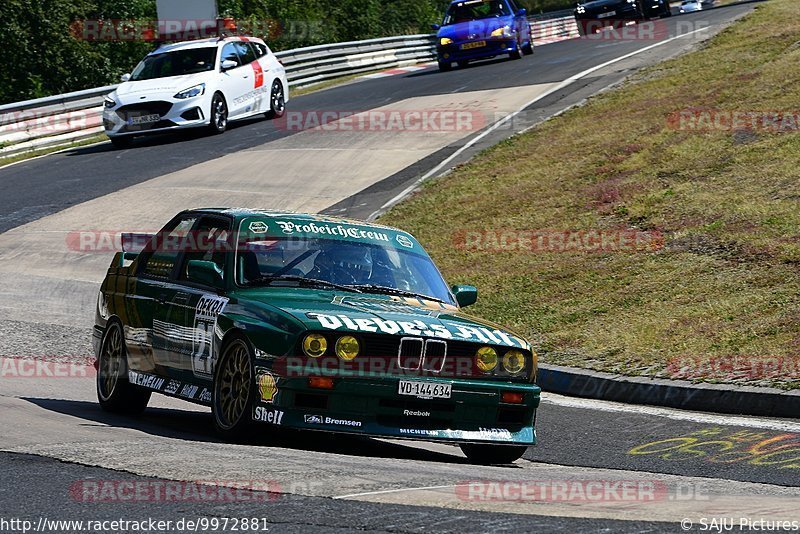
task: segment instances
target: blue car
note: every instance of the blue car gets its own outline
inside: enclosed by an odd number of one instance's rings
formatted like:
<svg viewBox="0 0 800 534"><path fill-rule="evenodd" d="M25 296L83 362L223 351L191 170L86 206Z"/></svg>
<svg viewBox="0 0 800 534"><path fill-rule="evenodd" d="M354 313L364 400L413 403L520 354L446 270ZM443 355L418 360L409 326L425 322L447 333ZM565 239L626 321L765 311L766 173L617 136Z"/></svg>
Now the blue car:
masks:
<svg viewBox="0 0 800 534"><path fill-rule="evenodd" d="M471 60L486 59L506 54L512 59L519 59L525 54L533 54L533 49L530 25L526 16L526 10L517 6L513 0L456 0L450 3L441 26L437 25L432 26L437 32L436 42L438 66L441 71L450 70L454 61L462 68Z"/></svg>

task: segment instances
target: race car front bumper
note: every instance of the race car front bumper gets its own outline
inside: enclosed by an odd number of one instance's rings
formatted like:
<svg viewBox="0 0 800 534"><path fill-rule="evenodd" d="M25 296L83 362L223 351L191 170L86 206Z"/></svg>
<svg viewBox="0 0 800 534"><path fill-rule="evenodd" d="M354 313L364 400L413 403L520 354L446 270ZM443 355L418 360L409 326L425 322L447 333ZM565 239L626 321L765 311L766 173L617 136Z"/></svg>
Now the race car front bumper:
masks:
<svg viewBox="0 0 800 534"><path fill-rule="evenodd" d="M533 384L465 380L461 379L424 379L431 382L451 385L451 399L421 398L398 394L399 377L334 378L332 390L310 386L311 380L306 377L288 378L276 377L276 390L266 396L262 395L254 406L253 421L286 427L384 437L465 443L487 443L533 445L536 441L534 425L536 412L540 399L540 388ZM502 402L504 392L521 394L521 403Z"/></svg>
<svg viewBox="0 0 800 534"><path fill-rule="evenodd" d="M488 39L480 41L473 41L457 42L443 46L437 45L437 58L440 63L485 59L514 52L518 50L518 46L515 39ZM485 43L483 46L471 47L481 43Z"/></svg>

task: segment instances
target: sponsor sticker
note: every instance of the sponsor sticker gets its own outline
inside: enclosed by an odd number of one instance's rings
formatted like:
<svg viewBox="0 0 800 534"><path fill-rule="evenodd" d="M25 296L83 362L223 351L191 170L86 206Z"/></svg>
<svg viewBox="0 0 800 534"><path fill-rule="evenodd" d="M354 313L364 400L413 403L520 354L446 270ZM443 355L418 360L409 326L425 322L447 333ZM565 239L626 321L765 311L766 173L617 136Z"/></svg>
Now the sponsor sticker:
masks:
<svg viewBox="0 0 800 534"><path fill-rule="evenodd" d="M413 248L413 241L408 237L404 235L400 234L399 233L396 237L396 241L402 246L406 248Z"/></svg>
<svg viewBox="0 0 800 534"><path fill-rule="evenodd" d="M165 383L165 379L153 375L149 375L130 370L128 373L129 382L132 384L154 390L161 390Z"/></svg>
<svg viewBox="0 0 800 534"><path fill-rule="evenodd" d="M430 412L426 411L421 411L411 410L405 409L403 413L404 416L423 417L430 417Z"/></svg>
<svg viewBox="0 0 800 534"><path fill-rule="evenodd" d="M332 418L327 416L313 415L304 415L304 421L309 424L320 424L341 426L358 427L362 427L362 422L358 421Z"/></svg>
<svg viewBox="0 0 800 534"><path fill-rule="evenodd" d="M257 378L258 387L262 401L266 403L272 403L278 390L276 377L269 372L262 372Z"/></svg>
<svg viewBox="0 0 800 534"><path fill-rule="evenodd" d="M267 233L268 228L267 224L262 221L254 221L249 224L249 230L254 233Z"/></svg>
<svg viewBox="0 0 800 534"><path fill-rule="evenodd" d="M319 415L305 415L304 418L304 422L310 424L323 424L323 417Z"/></svg>
<svg viewBox="0 0 800 534"><path fill-rule="evenodd" d="M256 421L278 425L280 425L285 412L276 409L266 408L258 406L254 410L253 419Z"/></svg>

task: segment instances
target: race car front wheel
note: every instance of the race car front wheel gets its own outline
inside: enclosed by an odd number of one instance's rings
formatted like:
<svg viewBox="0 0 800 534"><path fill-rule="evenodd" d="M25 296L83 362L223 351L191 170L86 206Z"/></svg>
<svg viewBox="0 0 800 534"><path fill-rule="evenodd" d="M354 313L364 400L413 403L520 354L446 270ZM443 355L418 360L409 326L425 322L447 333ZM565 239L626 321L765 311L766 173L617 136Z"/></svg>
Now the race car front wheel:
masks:
<svg viewBox="0 0 800 534"><path fill-rule="evenodd" d="M210 115L211 119L209 127L211 132L215 134L221 134L226 130L228 121L228 110L226 102L224 98L220 93L216 93L212 99Z"/></svg>
<svg viewBox="0 0 800 534"><path fill-rule="evenodd" d="M270 110L264 114L267 119L281 118L285 113L285 96L282 84L277 78L272 84L270 100Z"/></svg>
<svg viewBox="0 0 800 534"><path fill-rule="evenodd" d="M127 375L127 359L122 326L116 322L111 322L108 327L103 340L99 357L97 379L96 384L99 403L104 410L115 413L139 414L146 408L151 395L150 391L145 390L129 383Z"/></svg>
<svg viewBox="0 0 800 534"><path fill-rule="evenodd" d="M485 465L510 464L522 457L528 447L524 446L510 445L461 444L460 447L472 464Z"/></svg>
<svg viewBox="0 0 800 534"><path fill-rule="evenodd" d="M236 439L243 437L245 431L250 425L253 402L255 397L254 380L254 366L251 347L244 337L238 336L227 342L222 351L222 355L216 366L212 397L212 411L215 427L225 438Z"/></svg>

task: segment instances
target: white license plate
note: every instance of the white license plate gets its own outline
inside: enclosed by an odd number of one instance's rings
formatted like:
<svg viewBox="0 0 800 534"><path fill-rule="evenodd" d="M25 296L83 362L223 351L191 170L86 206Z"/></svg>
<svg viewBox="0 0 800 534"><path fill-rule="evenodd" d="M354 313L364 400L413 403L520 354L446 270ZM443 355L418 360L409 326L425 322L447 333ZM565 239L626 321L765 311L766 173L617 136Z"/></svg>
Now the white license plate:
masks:
<svg viewBox="0 0 800 534"><path fill-rule="evenodd" d="M447 399L451 398L451 384L446 384L433 382L415 381L410 381L400 380L398 386L398 394L428 399L431 398L440 398Z"/></svg>
<svg viewBox="0 0 800 534"><path fill-rule="evenodd" d="M616 15L616 11L610 11L610 12L598 14L598 18L605 18L610 17Z"/></svg>
<svg viewBox="0 0 800 534"><path fill-rule="evenodd" d="M148 115L144 115L140 116L129 117L128 121L129 125L141 124L158 122L161 117L157 114L152 114Z"/></svg>
<svg viewBox="0 0 800 534"><path fill-rule="evenodd" d="M478 48L486 46L486 41L477 41L475 42L471 42L462 44L460 47L461 50L466 50Z"/></svg>

